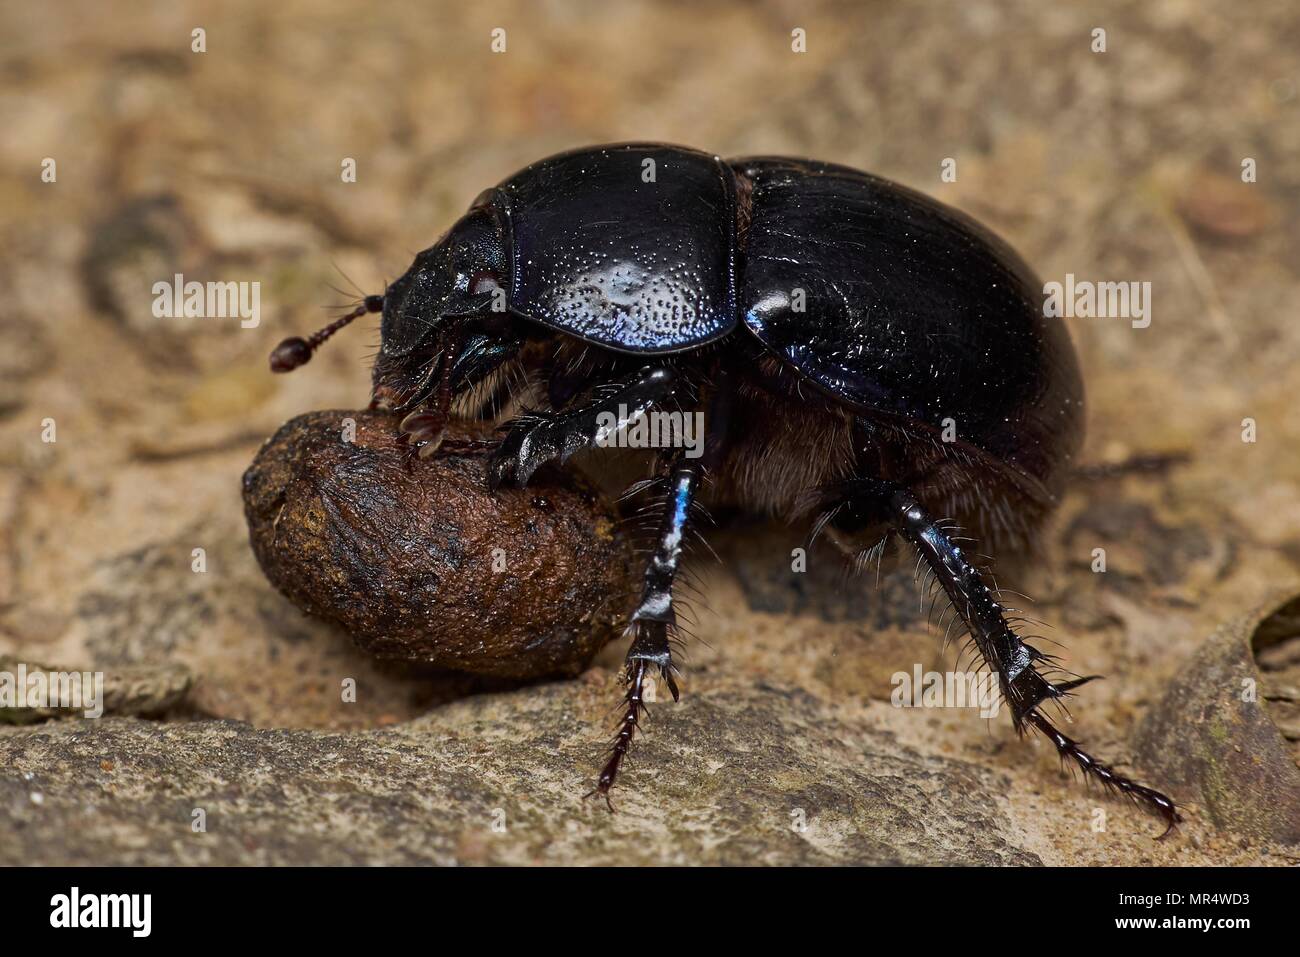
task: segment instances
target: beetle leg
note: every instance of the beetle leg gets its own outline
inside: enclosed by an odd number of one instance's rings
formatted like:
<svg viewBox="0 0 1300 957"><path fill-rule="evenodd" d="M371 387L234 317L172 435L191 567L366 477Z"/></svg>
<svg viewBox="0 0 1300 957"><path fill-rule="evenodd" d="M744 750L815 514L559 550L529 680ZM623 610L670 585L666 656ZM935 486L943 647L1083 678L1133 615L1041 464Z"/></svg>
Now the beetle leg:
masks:
<svg viewBox="0 0 1300 957"><path fill-rule="evenodd" d="M985 662L997 673L1003 700L1009 704L1015 729L1022 735L1031 727L1045 735L1054 744L1062 760L1071 759L1087 777L1097 780L1107 788L1133 798L1162 817L1167 826L1162 838L1172 832L1181 818L1171 799L1122 775L1085 752L1079 744L1056 729L1041 710L1043 701L1061 699L1090 678L1054 683L1037 669L1047 657L1022 639L1007 620L1002 607L977 568L968 561L941 523L932 518L907 488L873 480L859 480L848 484L848 497L856 503L884 509L886 522L914 546L937 578L961 618Z"/></svg>
<svg viewBox="0 0 1300 957"><path fill-rule="evenodd" d="M517 419L488 462L488 482L493 489L512 481L520 487L525 486L538 468L552 460L564 461L577 451L596 445L642 416L672 393L676 380L674 372L666 366L647 366L631 376L599 388L593 401L572 410L556 413L533 413Z"/></svg>
<svg viewBox="0 0 1300 957"><path fill-rule="evenodd" d="M690 509L703 474L703 466L699 459L688 459L682 456L670 471L669 494L655 549L646 567L640 601L632 616L629 630L634 636L625 661L624 679L627 685L623 715L607 761L591 794L600 794L613 811L609 795L645 710L644 683L651 668L656 668L675 701L680 700L671 653L677 624L672 599L672 587L679 568Z"/></svg>

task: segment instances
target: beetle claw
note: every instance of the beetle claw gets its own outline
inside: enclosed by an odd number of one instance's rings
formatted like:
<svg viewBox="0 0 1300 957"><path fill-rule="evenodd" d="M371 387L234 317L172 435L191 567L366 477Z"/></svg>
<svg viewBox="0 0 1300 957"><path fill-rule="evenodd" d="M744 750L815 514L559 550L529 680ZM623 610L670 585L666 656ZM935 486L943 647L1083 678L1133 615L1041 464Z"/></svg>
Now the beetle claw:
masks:
<svg viewBox="0 0 1300 957"><path fill-rule="evenodd" d="M419 444L417 455L423 460L430 458L441 448L445 431L440 429L433 437L422 440Z"/></svg>
<svg viewBox="0 0 1300 957"><path fill-rule="evenodd" d="M508 483L514 464L512 459L500 455L498 450L489 460L487 467L487 481L489 489L493 491Z"/></svg>
<svg viewBox="0 0 1300 957"><path fill-rule="evenodd" d="M490 457L488 465L488 475L489 487L494 490L503 485L512 484L517 487L524 488L538 469L549 459L554 457L539 450L536 442L532 440L535 429L527 433L510 432Z"/></svg>
<svg viewBox="0 0 1300 957"><path fill-rule="evenodd" d="M415 446L415 454L423 460L432 456L441 448L445 435L446 417L436 412L421 408L409 414L401 421L399 426L404 439Z"/></svg>

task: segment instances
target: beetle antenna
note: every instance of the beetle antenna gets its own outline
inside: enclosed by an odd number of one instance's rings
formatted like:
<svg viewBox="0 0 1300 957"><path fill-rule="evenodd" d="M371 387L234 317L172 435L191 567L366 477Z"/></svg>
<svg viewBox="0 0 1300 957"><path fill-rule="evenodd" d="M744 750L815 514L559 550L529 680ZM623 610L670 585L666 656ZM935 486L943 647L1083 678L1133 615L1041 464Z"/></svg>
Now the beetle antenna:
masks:
<svg viewBox="0 0 1300 957"><path fill-rule="evenodd" d="M326 340L356 319L369 313L382 312L384 296L380 295L371 295L365 297L361 304L350 312L332 322L305 339L301 337L292 337L284 339L270 354L270 367L274 373L283 373L291 371L307 363L316 349Z"/></svg>

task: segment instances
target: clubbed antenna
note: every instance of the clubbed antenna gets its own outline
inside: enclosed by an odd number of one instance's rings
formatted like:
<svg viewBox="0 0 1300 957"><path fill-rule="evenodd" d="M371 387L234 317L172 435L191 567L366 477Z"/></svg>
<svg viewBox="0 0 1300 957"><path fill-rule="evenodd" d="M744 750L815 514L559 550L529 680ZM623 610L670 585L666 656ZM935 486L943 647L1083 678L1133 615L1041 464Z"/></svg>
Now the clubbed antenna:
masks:
<svg viewBox="0 0 1300 957"><path fill-rule="evenodd" d="M286 338L270 354L270 367L274 373L283 373L291 371L307 363L316 349L327 339L356 319L369 313L380 313L383 307L383 295L371 295L364 298L362 303L349 313L332 322L306 339L299 337Z"/></svg>

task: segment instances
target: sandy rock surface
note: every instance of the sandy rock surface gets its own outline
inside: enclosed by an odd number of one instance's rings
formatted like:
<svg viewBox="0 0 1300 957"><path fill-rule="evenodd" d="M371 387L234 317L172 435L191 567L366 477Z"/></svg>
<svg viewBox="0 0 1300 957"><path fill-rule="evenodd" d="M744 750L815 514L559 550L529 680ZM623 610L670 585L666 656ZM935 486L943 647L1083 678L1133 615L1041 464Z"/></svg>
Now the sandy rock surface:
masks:
<svg viewBox="0 0 1300 957"><path fill-rule="evenodd" d="M11 5L0 11L0 237L0 657L130 676L133 701L167 701L163 714L0 725L0 863L707 862L1110 864L1295 862L1276 822L1214 815L1190 764L1167 776L1137 729L1146 719L1169 724L1171 682L1235 696L1238 678L1199 654L1214 631L1275 595L1300 594L1300 326L1293 319L1300 288L1300 96L1295 75L1300 9L1282 0L1238 8L1186 0L1059 9L1035 2L938 4L603 4L447 4L414 27L399 11L344 2ZM1017 740L1005 715L987 722L970 709L897 709L889 701L893 673L954 666L919 607L909 568L846 580L830 552L814 550L806 574L789 571L804 530L736 523L710 537L725 564L699 552L692 567L701 591L681 705L659 700L609 813L587 800L618 698L616 644L576 679L524 686L377 663L333 626L305 617L266 582L248 545L239 482L262 441L296 414L365 404L374 328L348 330L299 373L272 378L265 357L280 338L313 330L358 291L375 292L437 238L480 190L542 155L581 144L633 139L676 141L727 154L803 154L869 169L961 207L1007 237L1044 277L1152 282L1152 323L1071 318L1089 395L1088 463L1178 452L1175 467L1076 482L1044 539L1043 559L999 583L1029 594L1072 671L1108 675L1072 701L1072 736L1188 804L1180 836L1157 845L1159 823L1064 778L1047 746ZM261 282L260 323L155 318L151 285L174 275ZM1275 680L1258 699L1252 727L1294 752L1293 682ZM508 29L508 53L489 52L495 26ZM808 53L790 52L792 28L807 29ZM194 27L207 29L207 53L190 52ZM1096 26L1107 29L1107 53L1088 49ZM1240 182L1244 157L1257 161L1258 182ZM45 157L57 160L57 183L40 181ZM355 184L339 178L346 157L358 161ZM945 157L957 159L957 181L940 180ZM1186 675L1198 660L1217 689Z"/></svg>

